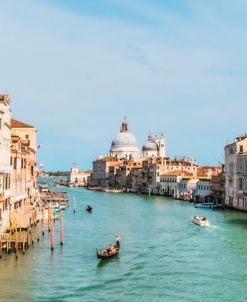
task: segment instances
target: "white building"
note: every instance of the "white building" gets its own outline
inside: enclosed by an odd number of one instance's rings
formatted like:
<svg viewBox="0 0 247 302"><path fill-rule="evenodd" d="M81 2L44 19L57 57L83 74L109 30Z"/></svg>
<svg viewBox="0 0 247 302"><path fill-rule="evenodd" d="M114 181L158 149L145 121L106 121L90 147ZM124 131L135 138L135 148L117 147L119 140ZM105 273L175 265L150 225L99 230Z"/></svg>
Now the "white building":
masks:
<svg viewBox="0 0 247 302"><path fill-rule="evenodd" d="M112 157L116 157L120 159L125 159L134 161L139 159L140 157L140 153L135 136L131 133L129 131L128 121L125 118L121 126L120 131L115 137L112 141L111 147L110 150L110 156Z"/></svg>
<svg viewBox="0 0 247 302"><path fill-rule="evenodd" d="M194 194L194 201L197 202L204 203L202 202L207 202L211 201L211 179L207 178L199 178L198 183L197 181L196 186Z"/></svg>
<svg viewBox="0 0 247 302"><path fill-rule="evenodd" d="M193 199L197 184L198 181L200 181L192 176L184 176L181 180L179 186L179 199L186 200L191 200Z"/></svg>
<svg viewBox="0 0 247 302"><path fill-rule="evenodd" d="M193 174L186 171L180 170L176 170L178 171L173 171L160 176L160 184L159 194L169 196L171 196L177 199L187 200L191 200L193 196L196 186L198 179L194 178Z"/></svg>
<svg viewBox="0 0 247 302"><path fill-rule="evenodd" d="M142 155L144 159L152 157L165 157L165 140L163 134L161 134L160 137L156 136L154 137L150 135L149 135L147 140L142 149Z"/></svg>
<svg viewBox="0 0 247 302"><path fill-rule="evenodd" d="M2 94L4 95L0 95L0 232L4 232L9 225L9 212L11 192L10 187L10 174L12 169L10 165L11 149L11 120L10 101L10 97L6 94Z"/></svg>
<svg viewBox="0 0 247 302"><path fill-rule="evenodd" d="M181 171L173 171L175 172L170 172L164 175L161 175L160 178L160 183L159 194L161 195L170 196L176 198L180 197L179 196L179 184L182 178Z"/></svg>
<svg viewBox="0 0 247 302"><path fill-rule="evenodd" d="M82 186L87 186L88 180L91 174L90 172L79 171L78 167L74 164L71 169L70 174L68 178L68 180L71 184L72 183Z"/></svg>
<svg viewBox="0 0 247 302"><path fill-rule="evenodd" d="M227 144L225 147L225 205L228 207L241 210L247 211L247 135L246 135L235 138L233 143Z"/></svg>

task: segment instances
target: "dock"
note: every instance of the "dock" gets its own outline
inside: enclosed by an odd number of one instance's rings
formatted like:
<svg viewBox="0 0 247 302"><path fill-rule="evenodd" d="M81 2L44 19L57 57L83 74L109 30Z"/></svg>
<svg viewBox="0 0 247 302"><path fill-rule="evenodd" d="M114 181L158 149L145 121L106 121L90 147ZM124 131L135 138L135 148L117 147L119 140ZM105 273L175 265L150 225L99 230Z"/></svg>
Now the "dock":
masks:
<svg viewBox="0 0 247 302"><path fill-rule="evenodd" d="M40 236L44 234L46 229L49 233L52 229L54 221L59 218L58 214L53 211L54 207L58 205L65 209L68 205L68 198L66 192L58 192L46 190L42 190L40 193L40 200L38 205L34 206L26 205L21 209L17 211L13 211L10 215L10 224L8 229L4 233L0 233L0 258L4 255L15 253L17 260L19 252L24 254L27 249L36 242L40 242Z"/></svg>

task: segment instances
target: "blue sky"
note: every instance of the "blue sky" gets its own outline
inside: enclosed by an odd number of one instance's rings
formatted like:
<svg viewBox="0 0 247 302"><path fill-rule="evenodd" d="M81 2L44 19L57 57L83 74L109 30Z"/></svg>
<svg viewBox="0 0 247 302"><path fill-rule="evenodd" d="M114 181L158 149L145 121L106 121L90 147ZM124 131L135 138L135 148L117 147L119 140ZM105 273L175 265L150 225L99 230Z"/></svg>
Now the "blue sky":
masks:
<svg viewBox="0 0 247 302"><path fill-rule="evenodd" d="M1 39L0 60L1 69L0 78L0 91L9 91L12 101L12 111L14 117L37 127L39 150L38 161L44 164L46 170L68 169L74 161L83 169L91 168L91 161L101 154L107 154L112 139L119 129L123 116L127 116L131 130L136 137L141 148L149 132L166 134L167 155L187 155L197 159L200 164L217 164L224 161L224 146L227 140L246 132L247 92L247 56L247 2L243 0L193 0L174 1L170 0L90 0L86 1L52 0L16 0L8 1L0 0L0 35Z"/></svg>

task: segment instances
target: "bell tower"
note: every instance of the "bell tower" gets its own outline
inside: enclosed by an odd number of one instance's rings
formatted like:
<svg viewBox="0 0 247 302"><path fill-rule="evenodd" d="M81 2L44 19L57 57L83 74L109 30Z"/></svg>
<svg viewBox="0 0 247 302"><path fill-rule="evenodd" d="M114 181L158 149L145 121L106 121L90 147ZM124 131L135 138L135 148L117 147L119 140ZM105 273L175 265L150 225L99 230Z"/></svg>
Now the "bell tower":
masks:
<svg viewBox="0 0 247 302"><path fill-rule="evenodd" d="M163 133L161 133L159 140L158 155L161 157L165 157L165 139Z"/></svg>

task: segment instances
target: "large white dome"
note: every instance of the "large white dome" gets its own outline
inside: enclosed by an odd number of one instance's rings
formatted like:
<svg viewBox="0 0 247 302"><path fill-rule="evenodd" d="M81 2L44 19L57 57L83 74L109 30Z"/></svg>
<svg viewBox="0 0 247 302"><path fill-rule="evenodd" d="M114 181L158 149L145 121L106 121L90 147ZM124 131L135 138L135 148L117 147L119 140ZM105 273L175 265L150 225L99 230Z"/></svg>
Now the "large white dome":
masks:
<svg viewBox="0 0 247 302"><path fill-rule="evenodd" d="M121 132L117 134L113 140L111 145L111 149L118 148L122 146L123 147L134 147L138 148L137 146L137 142L135 136L129 132Z"/></svg>
<svg viewBox="0 0 247 302"><path fill-rule="evenodd" d="M139 149L137 144L137 140L133 134L129 132L127 119L125 119L122 124L120 130L120 132L116 135L112 141L111 145L110 154L112 156L116 156L120 158L132 159L133 160L138 159L140 155Z"/></svg>

